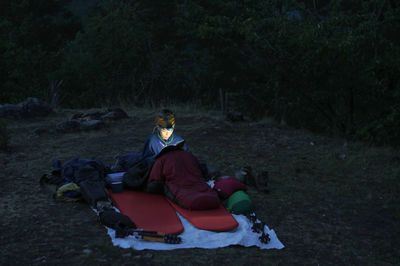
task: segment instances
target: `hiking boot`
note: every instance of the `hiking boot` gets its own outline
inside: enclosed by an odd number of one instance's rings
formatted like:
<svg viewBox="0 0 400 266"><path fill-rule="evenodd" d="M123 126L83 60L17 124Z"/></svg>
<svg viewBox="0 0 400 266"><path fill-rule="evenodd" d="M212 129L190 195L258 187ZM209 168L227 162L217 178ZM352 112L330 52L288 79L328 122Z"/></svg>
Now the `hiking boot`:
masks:
<svg viewBox="0 0 400 266"><path fill-rule="evenodd" d="M249 166L243 166L240 170L235 172L235 176L238 180L247 185L252 186L256 186L256 182L254 177L252 173L252 168Z"/></svg>
<svg viewBox="0 0 400 266"><path fill-rule="evenodd" d="M269 179L269 175L268 171L265 170L261 172L257 175L256 182L256 186L257 190L267 193L269 192L268 185Z"/></svg>
<svg viewBox="0 0 400 266"><path fill-rule="evenodd" d="M239 180L240 182L245 184L247 183L245 179L246 175L246 172L242 171L243 170L239 170L234 173L235 178Z"/></svg>
<svg viewBox="0 0 400 266"><path fill-rule="evenodd" d="M62 168L61 161L59 160L54 160L53 163L53 167L52 174L55 175L61 175L61 172Z"/></svg>

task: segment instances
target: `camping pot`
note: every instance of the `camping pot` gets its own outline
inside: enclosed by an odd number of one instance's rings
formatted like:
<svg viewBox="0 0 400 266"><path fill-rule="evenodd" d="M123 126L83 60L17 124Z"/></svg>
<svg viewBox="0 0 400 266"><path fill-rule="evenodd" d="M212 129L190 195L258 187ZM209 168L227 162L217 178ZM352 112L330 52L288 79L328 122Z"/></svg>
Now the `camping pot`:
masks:
<svg viewBox="0 0 400 266"><path fill-rule="evenodd" d="M119 193L123 191L123 183L120 181L116 182L112 182L111 184L111 188L113 193Z"/></svg>

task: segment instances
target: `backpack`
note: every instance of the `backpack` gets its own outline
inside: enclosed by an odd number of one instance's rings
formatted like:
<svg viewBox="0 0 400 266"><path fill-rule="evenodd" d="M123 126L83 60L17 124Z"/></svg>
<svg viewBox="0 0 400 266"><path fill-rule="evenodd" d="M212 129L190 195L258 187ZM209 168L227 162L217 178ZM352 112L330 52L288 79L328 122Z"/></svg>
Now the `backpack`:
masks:
<svg viewBox="0 0 400 266"><path fill-rule="evenodd" d="M67 182L72 182L78 184L85 180L98 181L103 181L105 176L105 169L106 171L104 164L100 160L96 159L89 159L75 158L65 163L59 170L62 178Z"/></svg>
<svg viewBox="0 0 400 266"><path fill-rule="evenodd" d="M96 207L98 201L108 201L108 195L105 189L104 182L100 181L84 180L79 184L81 195L86 202L92 207Z"/></svg>
<svg viewBox="0 0 400 266"><path fill-rule="evenodd" d="M78 201L82 199L82 188L85 182L83 181L99 182L104 188L104 177L107 171L107 169L101 161L97 159L85 159L75 158L67 162L62 166L60 160L53 160L53 169L51 174L44 174L39 181L41 186L50 190L55 198L64 201ZM88 189L88 194L93 193L94 192ZM85 188L89 187L86 183Z"/></svg>

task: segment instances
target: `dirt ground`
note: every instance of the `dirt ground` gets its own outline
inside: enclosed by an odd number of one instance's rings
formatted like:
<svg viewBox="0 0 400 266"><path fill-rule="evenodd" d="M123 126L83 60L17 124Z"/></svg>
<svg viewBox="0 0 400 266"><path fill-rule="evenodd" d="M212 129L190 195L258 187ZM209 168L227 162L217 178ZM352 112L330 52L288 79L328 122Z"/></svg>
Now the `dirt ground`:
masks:
<svg viewBox="0 0 400 266"><path fill-rule="evenodd" d="M169 251L139 251L114 247L103 226L98 222L96 214L84 203L66 203L53 200L50 193L40 188L39 180L42 175L51 171L52 161L57 158L64 162L75 157L84 158L96 157L108 165L112 164L116 155L140 150L146 138L152 132L155 110L141 109L127 110L131 118L107 123L107 128L76 133L32 135L32 131L39 127L54 125L69 118L76 110L62 110L46 118L18 121L7 121L11 136L10 151L0 153L0 265L219 265L400 265L400 259L400 192L400 154L396 149L371 147L358 143L318 136L305 131L281 127L267 121L255 123L251 122L229 123L220 116L187 108L177 110L177 133L184 137L191 151L201 159L224 174L231 175L243 166L251 166L254 172L269 171L269 193L264 193L251 186L249 192L257 214L270 228L274 229L285 248L281 250L261 250L255 247L248 248L237 246L215 249L185 249Z"/></svg>

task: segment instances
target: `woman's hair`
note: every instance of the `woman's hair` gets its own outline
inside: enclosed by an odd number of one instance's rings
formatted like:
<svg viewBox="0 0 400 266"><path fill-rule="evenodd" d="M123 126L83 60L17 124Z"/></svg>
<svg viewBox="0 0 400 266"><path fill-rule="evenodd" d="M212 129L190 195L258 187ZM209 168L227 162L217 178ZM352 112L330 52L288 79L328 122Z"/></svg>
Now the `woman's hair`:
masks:
<svg viewBox="0 0 400 266"><path fill-rule="evenodd" d="M171 110L167 109L162 109L158 115L156 117L156 126L158 127L165 128L169 128L174 127L175 123L175 116L173 112Z"/></svg>

